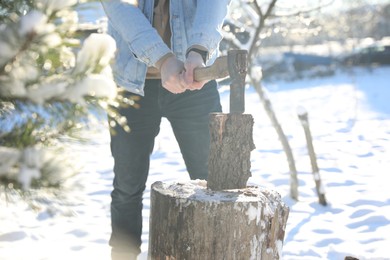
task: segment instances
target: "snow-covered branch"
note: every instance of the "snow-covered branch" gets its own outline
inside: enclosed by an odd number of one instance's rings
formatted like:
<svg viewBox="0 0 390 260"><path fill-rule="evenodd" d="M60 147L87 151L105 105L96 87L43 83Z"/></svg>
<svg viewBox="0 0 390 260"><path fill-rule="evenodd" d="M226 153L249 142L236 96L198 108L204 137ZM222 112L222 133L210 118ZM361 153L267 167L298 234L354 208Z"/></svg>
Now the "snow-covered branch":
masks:
<svg viewBox="0 0 390 260"><path fill-rule="evenodd" d="M113 79L110 63L116 50L116 43L109 35L102 33L85 34L86 38L82 40L76 33L79 27L78 20L78 14L74 9L79 0L38 0L25 12L14 12L18 15L4 21L0 26L0 179L5 178L19 183L23 189L28 189L32 181L42 176L44 162L47 157L44 147L52 145L58 146L60 142L50 142L50 139L59 139L63 136L72 136L74 130L80 129L79 122L85 118L91 106L104 109L114 123L122 126L124 130L129 131L126 119L118 115L115 108L123 104L134 105L134 100L119 98L117 87ZM56 113L55 109L60 105L68 112ZM17 121L9 119L10 117L18 117Z"/></svg>

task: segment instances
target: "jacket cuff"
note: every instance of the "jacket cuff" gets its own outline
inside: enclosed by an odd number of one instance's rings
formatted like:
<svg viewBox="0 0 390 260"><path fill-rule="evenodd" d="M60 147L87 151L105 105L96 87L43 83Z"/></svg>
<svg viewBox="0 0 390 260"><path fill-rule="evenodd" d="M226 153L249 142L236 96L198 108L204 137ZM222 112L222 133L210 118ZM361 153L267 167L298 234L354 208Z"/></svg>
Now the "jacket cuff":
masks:
<svg viewBox="0 0 390 260"><path fill-rule="evenodd" d="M222 38L222 35L217 31L213 32L208 35L202 32L193 34L189 43L189 46L200 46L206 49L209 53L209 55L213 54L216 50L219 44L219 42Z"/></svg>
<svg viewBox="0 0 390 260"><path fill-rule="evenodd" d="M206 47L199 45L193 45L189 47L186 52L186 59L191 51L192 51L197 53L201 55L204 62L206 64L209 58L210 54Z"/></svg>

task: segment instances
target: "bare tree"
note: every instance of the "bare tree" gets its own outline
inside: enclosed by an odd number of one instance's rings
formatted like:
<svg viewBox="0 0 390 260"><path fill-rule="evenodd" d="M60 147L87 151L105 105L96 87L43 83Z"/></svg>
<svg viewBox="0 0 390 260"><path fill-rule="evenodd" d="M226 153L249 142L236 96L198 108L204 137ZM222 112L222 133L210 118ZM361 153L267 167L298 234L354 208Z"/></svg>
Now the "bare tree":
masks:
<svg viewBox="0 0 390 260"><path fill-rule="evenodd" d="M231 30L232 26L229 27L230 31L227 35L228 46L232 48L245 48L249 50L248 59L250 71L248 73L249 82L257 92L265 110L277 134L287 158L290 174L290 195L293 199L298 200L298 184L297 171L293 154L287 138L273 108L272 104L261 83L261 71L256 63L262 41L270 34L267 31L272 25L280 21L280 17L298 17L305 13L312 12L321 8L321 3L314 7L297 9L294 7L284 8L284 12L277 14L276 10L282 6L277 7L278 0L271 0L267 3L260 4L258 0L241 1L238 5L242 10L232 14L233 24L235 24L235 30ZM242 34L241 28L245 28L248 32L250 36L248 41L244 42L239 38L234 36Z"/></svg>

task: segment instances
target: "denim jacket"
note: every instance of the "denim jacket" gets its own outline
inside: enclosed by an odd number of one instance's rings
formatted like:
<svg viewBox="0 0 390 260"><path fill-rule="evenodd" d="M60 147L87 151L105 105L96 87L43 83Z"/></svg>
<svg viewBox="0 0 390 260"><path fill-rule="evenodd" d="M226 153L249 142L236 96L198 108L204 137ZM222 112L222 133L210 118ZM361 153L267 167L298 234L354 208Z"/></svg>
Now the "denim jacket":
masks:
<svg viewBox="0 0 390 260"><path fill-rule="evenodd" d="M108 33L116 40L117 50L114 63L112 67L115 81L119 86L123 87L129 91L137 94L144 95L143 89L146 76L147 68L155 65L158 60L169 52L173 52L180 60L184 61L186 52L189 47L195 45L200 45L206 48L209 52L209 59L208 64L212 63L217 56L219 43L222 39L221 30L224 19L227 13L230 0L170 0L170 24L172 33L171 44L171 49L165 44L152 25L154 6L154 0L101 0L103 7L108 18Z"/></svg>

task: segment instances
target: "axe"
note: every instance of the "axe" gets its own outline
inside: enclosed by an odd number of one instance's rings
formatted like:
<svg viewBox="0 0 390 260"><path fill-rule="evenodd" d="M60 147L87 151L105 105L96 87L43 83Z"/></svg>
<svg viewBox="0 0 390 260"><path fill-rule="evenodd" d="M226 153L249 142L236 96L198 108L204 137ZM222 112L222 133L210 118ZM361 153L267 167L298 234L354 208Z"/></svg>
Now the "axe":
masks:
<svg viewBox="0 0 390 260"><path fill-rule="evenodd" d="M211 80L224 78L229 76L231 80L230 89L230 113L244 113L245 109L245 101L244 97L245 89L245 79L247 72L247 58L248 52L245 50L232 50L228 51L228 55L217 58L214 63L210 66L199 68L194 69L194 79L197 81Z"/></svg>

